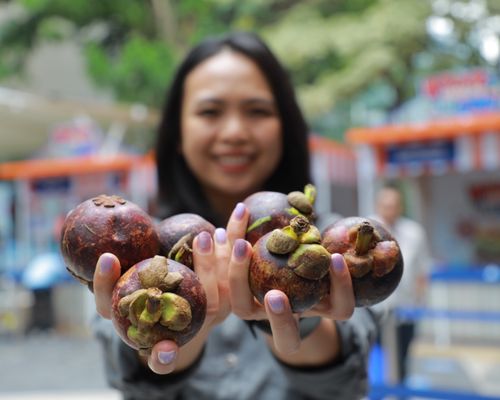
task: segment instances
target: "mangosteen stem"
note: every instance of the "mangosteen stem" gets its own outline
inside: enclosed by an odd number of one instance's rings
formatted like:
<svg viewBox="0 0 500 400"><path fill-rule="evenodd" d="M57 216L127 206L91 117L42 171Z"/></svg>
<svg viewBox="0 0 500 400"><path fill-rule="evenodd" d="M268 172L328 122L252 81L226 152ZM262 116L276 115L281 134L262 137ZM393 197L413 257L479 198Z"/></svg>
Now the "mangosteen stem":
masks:
<svg viewBox="0 0 500 400"><path fill-rule="evenodd" d="M305 233L309 230L310 224L309 220L305 217L301 215L299 215L295 217L290 221L290 225L295 233L299 236Z"/></svg>
<svg viewBox="0 0 500 400"><path fill-rule="evenodd" d="M372 247L373 249L374 230L373 226L369 222L365 221L359 226L357 234L355 246L355 250L357 255L363 255L367 253Z"/></svg>

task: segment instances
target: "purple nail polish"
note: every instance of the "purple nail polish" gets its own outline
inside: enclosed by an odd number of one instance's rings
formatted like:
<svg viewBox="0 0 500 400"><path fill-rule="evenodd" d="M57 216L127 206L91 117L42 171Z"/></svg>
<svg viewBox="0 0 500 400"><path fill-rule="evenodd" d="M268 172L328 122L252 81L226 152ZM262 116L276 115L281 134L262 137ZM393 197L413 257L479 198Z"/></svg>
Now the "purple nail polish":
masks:
<svg viewBox="0 0 500 400"><path fill-rule="evenodd" d="M337 253L336 253L332 255L332 265L335 272L342 272L344 269L344 260L342 255Z"/></svg>
<svg viewBox="0 0 500 400"><path fill-rule="evenodd" d="M245 204L240 202L240 203L237 204L234 210L234 216L235 216L237 220L241 220L243 217L245 213L246 208Z"/></svg>
<svg viewBox="0 0 500 400"><path fill-rule="evenodd" d="M241 239L237 239L234 244L234 250L233 248L235 258L238 260L242 260L246 256L247 250L247 244L245 240Z"/></svg>
<svg viewBox="0 0 500 400"><path fill-rule="evenodd" d="M205 231L202 231L198 236L198 245L201 251L203 252L207 252L210 250L211 244L211 237L209 233Z"/></svg>
<svg viewBox="0 0 500 400"><path fill-rule="evenodd" d="M158 354L158 358L159 362L166 365L172 363L176 356L176 352L174 351L170 351L166 352L159 352Z"/></svg>
<svg viewBox="0 0 500 400"><path fill-rule="evenodd" d="M107 274L111 271L113 264L114 261L112 257L106 254L105 254L100 257L99 262L99 271L103 274Z"/></svg>
<svg viewBox="0 0 500 400"><path fill-rule="evenodd" d="M217 243L221 245L226 243L227 237L225 229L221 228L217 228L215 231L215 238Z"/></svg>
<svg viewBox="0 0 500 400"><path fill-rule="evenodd" d="M277 314L281 314L284 310L284 302L282 296L273 294L271 294L267 296L267 300L270 308L273 313Z"/></svg>

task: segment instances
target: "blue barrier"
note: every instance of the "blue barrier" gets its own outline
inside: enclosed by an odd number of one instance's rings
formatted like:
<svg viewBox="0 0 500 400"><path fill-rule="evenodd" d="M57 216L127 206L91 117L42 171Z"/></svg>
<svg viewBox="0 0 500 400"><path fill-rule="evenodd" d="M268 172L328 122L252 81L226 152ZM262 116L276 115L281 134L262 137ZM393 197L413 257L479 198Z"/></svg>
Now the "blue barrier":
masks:
<svg viewBox="0 0 500 400"><path fill-rule="evenodd" d="M386 398L386 396L395 396L399 398L410 398L414 397L427 399L460 400L500 400L500 396L481 395L473 392L459 392L451 390L437 389L424 389L414 388L404 385L394 385L384 384L381 371L384 367L385 358L382 348L375 348L370 357L370 381L371 387L369 395L369 399L374 400L381 400ZM457 320L469 320L485 322L500 322L500 312L488 311L442 310L423 308L399 308L395 310L396 318L402 320L421 320L431 318Z"/></svg>
<svg viewBox="0 0 500 400"><path fill-rule="evenodd" d="M369 399L373 400L383 399L387 396L397 396L403 398L408 398L415 397L429 399L458 400L500 400L498 396L481 395L469 392L459 392L447 390L438 390L434 389L430 390L426 389L415 389L402 385L396 385L392 386L384 385L379 385L373 384L369 394Z"/></svg>
<svg viewBox="0 0 500 400"><path fill-rule="evenodd" d="M461 320L472 320L486 322L500 322L500 312L490 311L447 310L432 309L425 308L396 308L395 313L397 318L403 320L419 320L433 318Z"/></svg>
<svg viewBox="0 0 500 400"><path fill-rule="evenodd" d="M470 266L467 268L461 268L455 266L437 267L435 271L430 274L430 281L455 282L459 282L492 284L496 284L500 283L500 266L495 264L489 264L491 265L479 266Z"/></svg>

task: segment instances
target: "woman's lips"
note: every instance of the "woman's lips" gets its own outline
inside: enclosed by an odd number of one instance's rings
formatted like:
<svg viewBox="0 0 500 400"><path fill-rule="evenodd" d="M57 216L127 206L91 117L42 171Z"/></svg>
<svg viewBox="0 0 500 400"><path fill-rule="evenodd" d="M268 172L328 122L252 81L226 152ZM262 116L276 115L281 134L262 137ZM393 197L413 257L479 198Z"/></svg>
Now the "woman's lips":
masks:
<svg viewBox="0 0 500 400"><path fill-rule="evenodd" d="M254 158L250 155L220 155L215 158L217 163L220 167L220 168L226 172L233 173L243 172L248 169Z"/></svg>

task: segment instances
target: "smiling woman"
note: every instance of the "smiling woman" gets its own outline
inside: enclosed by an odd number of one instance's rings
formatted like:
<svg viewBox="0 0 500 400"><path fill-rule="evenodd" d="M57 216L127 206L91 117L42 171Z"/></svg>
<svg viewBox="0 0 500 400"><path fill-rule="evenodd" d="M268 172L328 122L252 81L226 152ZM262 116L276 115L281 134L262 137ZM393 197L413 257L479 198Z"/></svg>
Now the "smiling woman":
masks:
<svg viewBox="0 0 500 400"><path fill-rule="evenodd" d="M374 313L364 309L354 311L354 294L348 268L342 256L325 254L326 280L321 304L294 314L288 295L274 286L263 295L262 303L258 302L250 290L249 277L250 261L255 253L246 236L250 213L244 198L255 192L266 191L286 193L301 191L310 181L308 138L308 127L299 108L287 73L262 40L252 33L233 33L226 36L206 39L190 51L174 77L160 123L156 151L159 216L163 218L184 213L196 213L217 227L213 235L206 231L199 233L192 242L193 268L205 290L207 302L204 323L193 338L182 346L174 340L160 340L153 345L149 354L141 356L118 338L112 326L102 319L98 321L97 332L104 345L109 381L124 393L126 400L153 398L239 399L243 400L285 398L293 400L330 398L350 400L362 398L367 392L366 358L377 327ZM111 297L120 275L120 263L115 255L106 252L99 259L93 281L97 311L105 318L111 318ZM259 320L269 321L270 331L257 335L253 329Z"/></svg>

